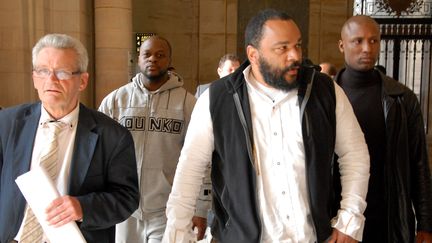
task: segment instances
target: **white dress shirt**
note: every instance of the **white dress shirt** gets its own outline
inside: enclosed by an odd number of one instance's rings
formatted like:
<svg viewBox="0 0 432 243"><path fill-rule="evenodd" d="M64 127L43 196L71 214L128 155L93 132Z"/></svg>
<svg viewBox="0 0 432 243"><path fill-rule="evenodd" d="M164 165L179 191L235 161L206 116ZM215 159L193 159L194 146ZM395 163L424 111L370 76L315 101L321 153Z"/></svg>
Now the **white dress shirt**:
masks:
<svg viewBox="0 0 432 243"><path fill-rule="evenodd" d="M305 159L302 132L300 121L300 111L297 94L297 89L287 92L265 86L257 82L251 75L246 77L250 102L253 132L257 163L260 173L257 177L257 187L261 220L263 225L262 238L263 242L315 242L316 238L309 208L308 193L306 185Z"/></svg>
<svg viewBox="0 0 432 243"><path fill-rule="evenodd" d="M263 86L250 77L250 66L243 71L246 79L252 117L253 134L256 148L258 169L257 176L257 186L260 214L262 222L262 242L312 242L316 241L307 194L308 190L306 185L305 158L300 120L300 113L297 101L297 90L285 92ZM214 149L213 127L209 107L209 92L205 91L198 100L194 109L177 168L173 187L167 205L167 213L168 221L163 242L187 242L194 235L190 232L195 200L206 168ZM363 213L366 206L365 198L368 186L369 172L369 157L363 134L356 119L349 101L340 87L335 83L336 103L336 138L335 151L339 157L342 188L341 208L332 223L333 227L357 240L361 240L364 223Z"/></svg>
<svg viewBox="0 0 432 243"><path fill-rule="evenodd" d="M76 107L71 113L56 121L64 123L64 126L59 133L57 137L59 151L58 149L59 162L57 167L58 173L57 179L54 183L61 196L66 195L68 192L70 172L71 162L72 158L77 125L78 124L79 104ZM37 167L39 167L41 155L46 144L45 142L48 138L49 127L46 123L54 120L41 104L41 115L34 142L31 163L31 170ZM25 214L21 225L15 240L19 241L23 229L23 225L27 217L27 214ZM49 242L45 236L43 241Z"/></svg>

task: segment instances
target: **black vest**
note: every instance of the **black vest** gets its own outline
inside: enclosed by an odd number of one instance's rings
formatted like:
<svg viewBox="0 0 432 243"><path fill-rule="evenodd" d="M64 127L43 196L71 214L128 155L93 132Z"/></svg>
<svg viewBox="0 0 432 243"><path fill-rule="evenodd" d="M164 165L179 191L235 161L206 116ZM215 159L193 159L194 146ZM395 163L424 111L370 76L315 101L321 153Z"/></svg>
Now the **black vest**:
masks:
<svg viewBox="0 0 432 243"><path fill-rule="evenodd" d="M220 242L235 243L260 243L261 227L256 189L256 173L254 167L254 158L251 115L246 84L242 71L250 64L246 61L235 73L212 83L210 87L210 112L212 117L215 146L212 159L212 167L213 199L215 218L212 228L212 234ZM299 102L303 108L301 120L306 161L306 170L309 196L313 221L319 243L331 236L332 229L329 221L336 215L336 210L340 204L336 201L333 172L333 161L336 126L335 110L336 104L335 94L333 81L328 77L312 70L303 70L302 81L298 94Z"/></svg>

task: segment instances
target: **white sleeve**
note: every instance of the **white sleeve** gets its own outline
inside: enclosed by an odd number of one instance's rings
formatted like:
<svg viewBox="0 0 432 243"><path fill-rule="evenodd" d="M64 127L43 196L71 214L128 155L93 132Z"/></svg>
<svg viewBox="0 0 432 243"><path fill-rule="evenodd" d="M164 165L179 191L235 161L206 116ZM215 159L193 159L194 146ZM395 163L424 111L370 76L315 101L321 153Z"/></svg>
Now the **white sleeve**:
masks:
<svg viewBox="0 0 432 243"><path fill-rule="evenodd" d="M365 220L363 213L366 207L366 196L368 187L370 163L368 150L364 136L356 118L351 105L343 90L335 82L336 104L336 136L335 151L339 158L339 169L341 176L342 194L341 207L337 215L332 221L332 226L341 232L348 235L361 242Z"/></svg>
<svg viewBox="0 0 432 243"><path fill-rule="evenodd" d="M192 231L192 225L191 220L195 212L195 205L205 173L212 155L214 144L213 128L209 108L209 93L207 89L200 97L197 102L192 113L190 122L178 163L171 193L168 200L166 212L167 218L167 225L162 242L170 243L179 242L189 242L195 236Z"/></svg>

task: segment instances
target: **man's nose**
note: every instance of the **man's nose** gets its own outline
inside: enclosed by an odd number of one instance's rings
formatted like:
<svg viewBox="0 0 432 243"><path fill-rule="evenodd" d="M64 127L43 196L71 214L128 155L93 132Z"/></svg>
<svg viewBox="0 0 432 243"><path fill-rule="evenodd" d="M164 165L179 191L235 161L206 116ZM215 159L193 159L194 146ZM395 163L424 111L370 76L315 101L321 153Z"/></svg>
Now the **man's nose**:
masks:
<svg viewBox="0 0 432 243"><path fill-rule="evenodd" d="M50 80L55 81L59 81L58 77L56 75L55 71L51 71L49 74L49 76L48 76Z"/></svg>
<svg viewBox="0 0 432 243"><path fill-rule="evenodd" d="M365 42L365 44L364 42L362 46L363 52L370 52L372 48L371 44L367 42Z"/></svg>
<svg viewBox="0 0 432 243"><path fill-rule="evenodd" d="M298 49L294 49L289 51L287 57L289 61L299 61L301 58L301 51L297 50Z"/></svg>
<svg viewBox="0 0 432 243"><path fill-rule="evenodd" d="M148 57L148 61L153 62L154 62L158 59L156 55L151 55Z"/></svg>

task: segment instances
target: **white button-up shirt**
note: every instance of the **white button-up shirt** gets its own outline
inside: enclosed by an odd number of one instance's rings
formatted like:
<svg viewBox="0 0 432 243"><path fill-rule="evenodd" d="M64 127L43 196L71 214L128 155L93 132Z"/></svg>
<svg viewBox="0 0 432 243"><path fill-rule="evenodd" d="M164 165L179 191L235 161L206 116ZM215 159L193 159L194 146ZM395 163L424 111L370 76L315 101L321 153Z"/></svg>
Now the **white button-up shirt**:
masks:
<svg viewBox="0 0 432 243"><path fill-rule="evenodd" d="M312 242L316 241L307 193L305 166L305 158L299 108L297 102L297 90L285 92L263 86L252 78L250 66L243 71L246 80L252 116L252 123L258 168L257 172L259 207L262 223L262 242ZM167 212L168 222L163 241L167 243L178 242L189 242L194 236L191 230L191 221L194 211L195 203L203 177L214 148L213 128L209 106L209 93L207 89L199 98L193 112L177 168L173 187L167 205ZM362 131L359 126L347 97L339 86L335 83L336 107L336 136L335 151L339 158L342 188L341 208L332 223L333 227L357 240L361 240L364 224L363 212L366 206L365 198L368 186L369 172L369 155Z"/></svg>
<svg viewBox="0 0 432 243"><path fill-rule="evenodd" d="M249 93L254 141L256 148L256 157L260 173L257 177L257 185L260 211L263 228L262 242L314 242L316 238L310 214L306 183L305 161L302 131L300 120L300 110L297 95L297 89L287 92L265 86L259 83L251 75L246 77Z"/></svg>

